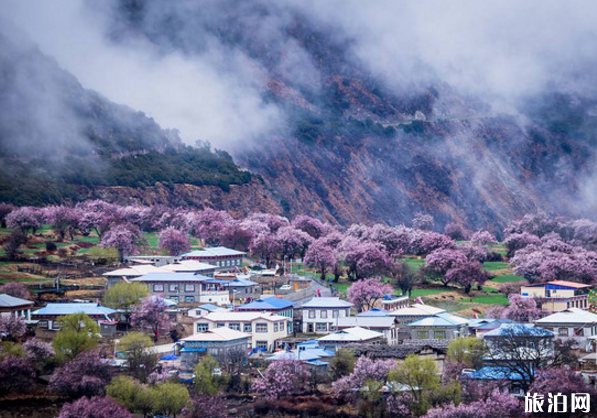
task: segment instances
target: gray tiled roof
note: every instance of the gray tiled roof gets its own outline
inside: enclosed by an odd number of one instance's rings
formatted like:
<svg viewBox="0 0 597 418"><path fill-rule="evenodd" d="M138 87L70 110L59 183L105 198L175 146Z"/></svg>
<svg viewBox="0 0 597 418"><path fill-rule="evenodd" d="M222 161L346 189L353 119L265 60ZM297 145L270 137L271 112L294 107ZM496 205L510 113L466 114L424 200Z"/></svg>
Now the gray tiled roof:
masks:
<svg viewBox="0 0 597 418"><path fill-rule="evenodd" d="M15 297L11 296L7 294L0 294L0 307L4 308L17 307L25 305L33 305L33 302L28 300Z"/></svg>

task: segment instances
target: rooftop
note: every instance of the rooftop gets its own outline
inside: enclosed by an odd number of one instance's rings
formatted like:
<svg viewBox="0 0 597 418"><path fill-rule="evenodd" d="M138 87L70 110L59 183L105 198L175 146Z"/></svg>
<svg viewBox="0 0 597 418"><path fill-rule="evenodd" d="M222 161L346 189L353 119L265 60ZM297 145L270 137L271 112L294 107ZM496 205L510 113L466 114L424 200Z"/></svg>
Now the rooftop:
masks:
<svg viewBox="0 0 597 418"><path fill-rule="evenodd" d="M182 255L185 257L202 257L206 258L224 256L241 256L246 253L238 251L222 246L218 247L206 248L202 250L196 250Z"/></svg>
<svg viewBox="0 0 597 418"><path fill-rule="evenodd" d="M389 315L394 316L430 316L445 312L447 312L443 309L442 309L427 305L415 303L408 307L399 309L394 311L390 311Z"/></svg>
<svg viewBox="0 0 597 418"><path fill-rule="evenodd" d="M597 323L597 315L591 312L576 308L570 308L563 311L558 312L535 321L536 324L549 324L556 323L567 324L571 323L582 324Z"/></svg>
<svg viewBox="0 0 597 418"><path fill-rule="evenodd" d="M410 327L428 326L433 327L458 327L469 324L466 318L444 312L432 316L420 319L407 325Z"/></svg>
<svg viewBox="0 0 597 418"><path fill-rule="evenodd" d="M278 321L283 320L288 322L289 318L282 316L278 315L274 315L270 313L256 312L237 312L217 311L215 312L211 312L198 319L199 320L206 319L213 322L250 322L254 320L261 319L269 321Z"/></svg>
<svg viewBox="0 0 597 418"><path fill-rule="evenodd" d="M348 308L353 306L353 304L347 301L342 300L337 297L315 297L310 300L301 306L301 308Z"/></svg>
<svg viewBox="0 0 597 418"><path fill-rule="evenodd" d="M103 276L114 277L118 277L125 276L129 277L134 276L142 276L149 273L154 273L162 271L161 268L156 267L153 265L145 265L136 265L107 272L103 274Z"/></svg>
<svg viewBox="0 0 597 418"><path fill-rule="evenodd" d="M181 260L180 262L165 265L159 268L159 271L168 272L190 272L210 270L214 270L216 266L209 264L200 262L196 260Z"/></svg>
<svg viewBox="0 0 597 418"><path fill-rule="evenodd" d="M96 303L49 303L44 307L33 312L32 315L53 315L60 316L72 314L83 313L89 315L99 315L106 316L115 313L116 311L110 308L102 306Z"/></svg>
<svg viewBox="0 0 597 418"><path fill-rule="evenodd" d="M292 307L294 303L285 299L281 298L273 297L269 297L261 300L256 300L252 302L236 307L236 310L240 311L247 310L258 310L262 311L273 310L279 310L286 309Z"/></svg>
<svg viewBox="0 0 597 418"><path fill-rule="evenodd" d="M337 318L337 326L341 328L353 327L374 328L389 328L394 327L395 317L387 316L364 316L366 317L358 316L353 317L345 317Z"/></svg>
<svg viewBox="0 0 597 418"><path fill-rule="evenodd" d="M489 337L553 337L554 333L545 329L528 324L508 323L507 324L503 324L498 328L490 331L484 334L482 338Z"/></svg>
<svg viewBox="0 0 597 418"><path fill-rule="evenodd" d="M379 332L370 330L360 327L354 327L336 331L319 339L319 341L324 343L327 342L361 342L383 337L383 334Z"/></svg>
<svg viewBox="0 0 597 418"><path fill-rule="evenodd" d="M480 369L468 374L463 374L462 378L468 379L483 380L508 380L512 381L523 380L522 376L518 373L514 372L509 369L505 367L493 366L485 366Z"/></svg>
<svg viewBox="0 0 597 418"><path fill-rule="evenodd" d="M150 273L130 280L136 282L191 282L214 281L209 277L192 273L182 273L160 272L155 273Z"/></svg>
<svg viewBox="0 0 597 418"><path fill-rule="evenodd" d="M33 302L28 300L15 297L12 296L7 294L0 294L0 308L21 307L19 306L28 305L33 305Z"/></svg>
<svg viewBox="0 0 597 418"><path fill-rule="evenodd" d="M242 332L225 327L211 329L204 332L198 333L182 339L180 340L189 342L194 341L200 342L199 341L209 342L214 341L231 341L245 338L249 338L252 336L250 334Z"/></svg>
<svg viewBox="0 0 597 418"><path fill-rule="evenodd" d="M381 317L388 316L389 311L384 309L378 308L373 308L371 309L357 314L358 317L370 317L374 316L377 317Z"/></svg>

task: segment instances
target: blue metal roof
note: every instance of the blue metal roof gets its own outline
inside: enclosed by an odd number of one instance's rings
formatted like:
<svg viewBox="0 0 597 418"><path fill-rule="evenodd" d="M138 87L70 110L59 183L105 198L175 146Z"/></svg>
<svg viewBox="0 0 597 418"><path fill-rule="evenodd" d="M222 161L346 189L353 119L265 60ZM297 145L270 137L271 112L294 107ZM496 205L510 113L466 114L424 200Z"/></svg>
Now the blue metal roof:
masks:
<svg viewBox="0 0 597 418"><path fill-rule="evenodd" d="M240 306L235 309L237 310L279 310L289 308L295 305L294 303L285 299L274 297L270 297L262 300L256 300Z"/></svg>
<svg viewBox="0 0 597 418"><path fill-rule="evenodd" d="M206 350L206 348L189 348L185 347L180 350L181 353L188 352L205 352Z"/></svg>
<svg viewBox="0 0 597 418"><path fill-rule="evenodd" d="M502 325L498 328L484 334L483 337L513 337L511 336L520 337L552 337L556 334L548 330L528 324L510 323L502 324Z"/></svg>
<svg viewBox="0 0 597 418"><path fill-rule="evenodd" d="M387 316L388 312L387 310L379 308L372 308L372 309L360 313L355 316L364 317L385 316Z"/></svg>
<svg viewBox="0 0 597 418"><path fill-rule="evenodd" d="M31 313L34 315L53 315L60 316L81 313L89 315L110 315L116 312L116 311L110 308L102 306L96 303L49 303L44 307Z"/></svg>
<svg viewBox="0 0 597 418"><path fill-rule="evenodd" d="M484 380L502 380L517 381L524 380L522 376L518 373L512 371L505 367L495 366L485 366L480 369L468 374L464 374L462 377L467 379Z"/></svg>
<svg viewBox="0 0 597 418"><path fill-rule="evenodd" d="M199 305L198 309L202 309L206 310L210 312L215 311L219 309L221 309L221 307L211 304L205 304L200 306Z"/></svg>

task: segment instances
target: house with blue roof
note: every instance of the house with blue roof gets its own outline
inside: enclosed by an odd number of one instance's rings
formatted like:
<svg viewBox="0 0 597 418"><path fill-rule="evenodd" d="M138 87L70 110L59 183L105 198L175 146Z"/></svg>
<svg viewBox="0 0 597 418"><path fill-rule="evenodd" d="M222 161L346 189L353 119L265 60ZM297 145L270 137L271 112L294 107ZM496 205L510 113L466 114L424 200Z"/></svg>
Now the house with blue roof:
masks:
<svg viewBox="0 0 597 418"><path fill-rule="evenodd" d="M205 263L211 264L215 266L217 271L234 271L242 267L242 259L246 253L228 248L219 246L220 247L203 248L205 249L190 252L182 255L183 260L196 260Z"/></svg>
<svg viewBox="0 0 597 418"><path fill-rule="evenodd" d="M525 392L523 389L525 378L521 373L509 367L495 366L485 366L480 369L473 371L464 370L460 378L465 388L469 382L487 382L498 386L503 391L508 391L511 395L519 397L524 396Z"/></svg>
<svg viewBox="0 0 597 418"><path fill-rule="evenodd" d="M411 331L411 338L414 340L448 340L455 339L459 337L465 337L469 335L468 326L468 319L445 312L441 312L434 315L411 322L407 326Z"/></svg>
<svg viewBox="0 0 597 418"><path fill-rule="evenodd" d="M165 298L181 303L212 303L222 305L228 305L230 302L229 281L225 280L220 280L194 273L183 273L159 272L157 273L151 273L129 280L132 282L139 282L147 285L152 295L159 295Z"/></svg>
<svg viewBox="0 0 597 418"><path fill-rule="evenodd" d="M113 322L117 311L107 307L102 306L96 303L49 303L46 306L31 313L32 320L38 320L38 326L42 328L46 328L50 330L57 330L61 328L60 321L64 316L82 313L87 315L99 323L103 321Z"/></svg>
<svg viewBox="0 0 597 418"><path fill-rule="evenodd" d="M253 301L237 307L236 306L235 311L244 312L268 312L289 318L290 320L288 327L289 334L293 332L294 302L278 297L273 296L268 298Z"/></svg>

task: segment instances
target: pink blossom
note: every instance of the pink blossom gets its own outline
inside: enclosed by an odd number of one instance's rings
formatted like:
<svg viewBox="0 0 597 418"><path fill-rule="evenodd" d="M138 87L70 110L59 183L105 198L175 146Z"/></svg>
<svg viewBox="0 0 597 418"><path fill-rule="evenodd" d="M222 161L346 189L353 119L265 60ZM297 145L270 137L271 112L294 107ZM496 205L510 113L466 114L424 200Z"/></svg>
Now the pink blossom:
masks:
<svg viewBox="0 0 597 418"><path fill-rule="evenodd" d="M347 293L349 301L355 305L359 312L373 308L376 302L388 294L392 294L393 290L392 286L390 284L382 283L380 278L370 278L368 279L363 279L355 282L349 287Z"/></svg>
<svg viewBox="0 0 597 418"><path fill-rule="evenodd" d="M191 247L189 237L187 233L183 231L175 229L174 227L168 227L160 232L159 237L159 248L167 250L170 255L179 255L189 251Z"/></svg>
<svg viewBox="0 0 597 418"><path fill-rule="evenodd" d="M253 390L264 394L267 399L277 399L281 397L303 392L305 390L310 374L305 365L298 361L288 361L285 360L272 362L263 373L263 377L258 379L253 382Z"/></svg>
<svg viewBox="0 0 597 418"><path fill-rule="evenodd" d="M72 403L66 403L62 408L57 418L132 418L132 414L126 409L111 398L107 397L96 397L88 398L84 397Z"/></svg>

